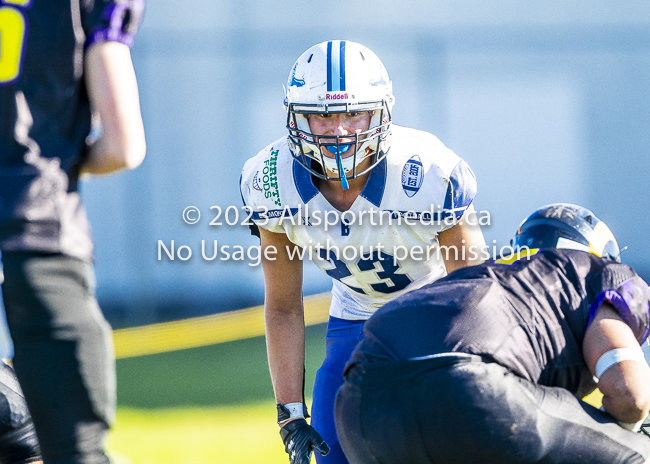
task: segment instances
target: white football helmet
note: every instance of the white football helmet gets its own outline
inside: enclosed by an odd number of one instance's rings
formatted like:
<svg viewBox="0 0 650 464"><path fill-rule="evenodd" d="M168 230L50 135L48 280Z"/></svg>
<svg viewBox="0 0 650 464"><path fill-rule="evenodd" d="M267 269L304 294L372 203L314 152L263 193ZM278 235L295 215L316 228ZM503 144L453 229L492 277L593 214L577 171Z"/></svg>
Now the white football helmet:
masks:
<svg viewBox="0 0 650 464"><path fill-rule="evenodd" d="M295 63L289 75L284 103L287 111L287 128L289 132L289 145L294 158L315 176L328 180L340 180L344 189L348 188L348 180L364 174L374 167L387 155L390 145L391 112L394 101L391 82L384 66L377 56L367 48L357 43L341 40L333 40L313 46L303 53ZM342 136L318 136L311 132L307 114L373 112L368 131ZM356 167L370 156L372 160L369 167L360 172ZM329 157L322 151L325 147L335 157ZM318 163L322 169L312 165L312 160ZM333 176L328 175L328 171L337 174ZM352 148L352 154L344 156Z"/></svg>

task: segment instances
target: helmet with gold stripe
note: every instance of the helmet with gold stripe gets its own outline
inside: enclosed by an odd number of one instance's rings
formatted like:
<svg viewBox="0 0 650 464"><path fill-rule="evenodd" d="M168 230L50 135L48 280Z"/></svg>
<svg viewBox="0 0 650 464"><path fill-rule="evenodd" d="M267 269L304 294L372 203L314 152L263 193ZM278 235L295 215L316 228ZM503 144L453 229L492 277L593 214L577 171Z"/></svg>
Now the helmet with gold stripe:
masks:
<svg viewBox="0 0 650 464"><path fill-rule="evenodd" d="M522 222L517 231L515 239L515 246L532 248L557 248L582 250L604 257L619 261L620 251L616 239L606 224L595 216L593 212L583 207L566 203L555 203L543 207L534 212Z"/></svg>

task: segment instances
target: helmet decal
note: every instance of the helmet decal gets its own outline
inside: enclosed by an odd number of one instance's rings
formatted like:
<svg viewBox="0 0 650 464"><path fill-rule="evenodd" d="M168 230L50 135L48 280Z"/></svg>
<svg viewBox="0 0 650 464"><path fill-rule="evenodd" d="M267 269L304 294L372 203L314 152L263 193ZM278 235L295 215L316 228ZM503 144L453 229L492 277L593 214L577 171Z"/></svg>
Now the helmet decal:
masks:
<svg viewBox="0 0 650 464"><path fill-rule="evenodd" d="M305 85L305 80L303 79L296 79L295 74L296 74L296 70L298 66L298 63L295 63L291 73L290 82L287 84L290 86L301 87Z"/></svg>
<svg viewBox="0 0 650 464"><path fill-rule="evenodd" d="M590 251L590 245L586 245L573 240L568 239L564 237L558 237L555 247L559 249L571 249L588 252Z"/></svg>
<svg viewBox="0 0 650 464"><path fill-rule="evenodd" d="M595 236L599 239L589 243L589 251L598 255L602 256L606 251L609 256L613 252L619 253L615 238L612 232L604 222L601 221L595 224L594 228ZM610 256L615 259L618 255ZM612 245L612 241L615 246L615 251Z"/></svg>

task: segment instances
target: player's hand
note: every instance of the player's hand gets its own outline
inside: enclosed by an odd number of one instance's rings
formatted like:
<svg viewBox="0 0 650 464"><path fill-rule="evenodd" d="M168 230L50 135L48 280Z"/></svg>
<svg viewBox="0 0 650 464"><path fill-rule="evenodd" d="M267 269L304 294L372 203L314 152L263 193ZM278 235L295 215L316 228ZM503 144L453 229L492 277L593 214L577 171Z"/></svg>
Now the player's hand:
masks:
<svg viewBox="0 0 650 464"><path fill-rule="evenodd" d="M329 454L329 447L317 431L307 423L305 419L296 419L284 425L280 430L280 434L285 446L285 450L289 456L290 464L310 464L311 453L314 449L320 452L323 456Z"/></svg>

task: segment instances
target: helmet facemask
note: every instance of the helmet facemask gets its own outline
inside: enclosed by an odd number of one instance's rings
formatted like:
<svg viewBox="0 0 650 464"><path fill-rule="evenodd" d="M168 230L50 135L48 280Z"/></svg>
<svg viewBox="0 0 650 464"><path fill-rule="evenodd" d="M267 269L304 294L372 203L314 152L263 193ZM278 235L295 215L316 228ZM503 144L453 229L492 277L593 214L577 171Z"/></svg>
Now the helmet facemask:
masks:
<svg viewBox="0 0 650 464"><path fill-rule="evenodd" d="M324 180L340 180L344 189L348 188L348 180L364 175L372 169L387 155L389 148L391 117L388 105L382 102L370 102L359 105L339 104L318 106L314 105L291 104L288 108L287 126L291 151L294 157L313 175ZM349 112L362 112L372 111L369 128L365 131L343 135L317 135L312 133L308 119L310 114L331 114ZM358 167L370 157L371 163L362 170ZM311 160L318 162L318 167L313 166Z"/></svg>

